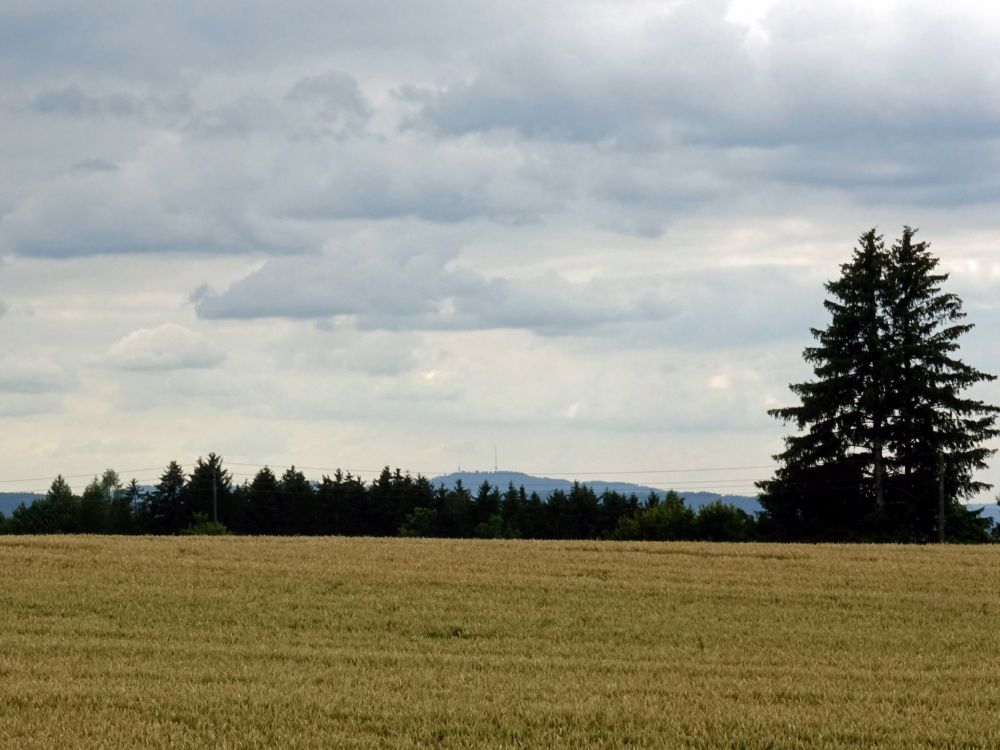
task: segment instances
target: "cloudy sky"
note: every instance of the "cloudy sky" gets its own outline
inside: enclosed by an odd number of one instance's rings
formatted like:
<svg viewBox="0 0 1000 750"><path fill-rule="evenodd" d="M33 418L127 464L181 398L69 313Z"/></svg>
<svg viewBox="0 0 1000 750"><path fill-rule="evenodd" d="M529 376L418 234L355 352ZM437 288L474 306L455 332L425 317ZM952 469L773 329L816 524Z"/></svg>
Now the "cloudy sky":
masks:
<svg viewBox="0 0 1000 750"><path fill-rule="evenodd" d="M800 358L811 325L825 324L822 285L848 257L857 236L875 224L891 238L908 222L931 242L977 329L962 342L965 360L990 372L1000 368L1000 19L995 3L671 0L463 0L137 3L114 0L5 0L0 24L0 489L44 489L57 471L75 477L111 467L149 482L171 458L189 467L197 456L219 451L240 477L261 463L368 471L387 464L431 475L457 469L500 468L538 473L626 479L661 486L749 493L779 449L784 429L765 409L790 402L786 384L809 375ZM1000 385L977 392L1000 403Z"/></svg>

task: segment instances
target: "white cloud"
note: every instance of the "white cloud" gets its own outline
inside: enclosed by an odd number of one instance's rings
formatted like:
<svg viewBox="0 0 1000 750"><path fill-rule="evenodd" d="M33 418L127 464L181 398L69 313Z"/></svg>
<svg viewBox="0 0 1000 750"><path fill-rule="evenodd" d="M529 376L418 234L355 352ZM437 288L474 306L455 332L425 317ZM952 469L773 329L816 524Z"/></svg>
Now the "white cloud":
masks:
<svg viewBox="0 0 1000 750"><path fill-rule="evenodd" d="M487 278L466 268L450 266L446 254L413 254L401 257L371 249L328 253L324 255L268 260L262 267L219 293L203 287L193 294L199 318L212 319L298 318L311 319L351 317L362 330L435 330L526 329L542 334L566 335L619 323L662 320L672 315L672 307L657 289L642 279L594 279L584 282L571 282L552 272L530 279Z"/></svg>
<svg viewBox="0 0 1000 750"><path fill-rule="evenodd" d="M221 363L225 358L224 352L220 350L219 344L180 325L170 323L154 328L139 329L125 336L110 348L105 357L106 364L113 369L145 371L158 371L211 368Z"/></svg>
<svg viewBox="0 0 1000 750"><path fill-rule="evenodd" d="M66 392L76 385L76 379L71 372L48 355L26 352L16 355L8 354L0 358L0 392L25 395Z"/></svg>
<svg viewBox="0 0 1000 750"><path fill-rule="evenodd" d="M46 393L28 396L7 392L0 390L0 418L15 418L36 417L42 415L56 414L63 410L65 400L56 394Z"/></svg>

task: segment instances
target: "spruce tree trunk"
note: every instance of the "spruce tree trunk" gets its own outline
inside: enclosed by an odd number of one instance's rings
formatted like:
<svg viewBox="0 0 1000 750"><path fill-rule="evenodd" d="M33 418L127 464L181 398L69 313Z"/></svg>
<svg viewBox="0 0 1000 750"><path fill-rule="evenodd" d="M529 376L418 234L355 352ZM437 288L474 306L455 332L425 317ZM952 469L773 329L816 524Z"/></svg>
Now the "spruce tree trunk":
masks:
<svg viewBox="0 0 1000 750"><path fill-rule="evenodd" d="M938 542L942 544L945 542L945 511L946 507L945 498L945 464L943 452L939 452L938 469Z"/></svg>
<svg viewBox="0 0 1000 750"><path fill-rule="evenodd" d="M883 447L881 435L881 426L880 422L876 422L875 437L873 448L875 495L875 500L876 512L880 515L884 513L884 476Z"/></svg>

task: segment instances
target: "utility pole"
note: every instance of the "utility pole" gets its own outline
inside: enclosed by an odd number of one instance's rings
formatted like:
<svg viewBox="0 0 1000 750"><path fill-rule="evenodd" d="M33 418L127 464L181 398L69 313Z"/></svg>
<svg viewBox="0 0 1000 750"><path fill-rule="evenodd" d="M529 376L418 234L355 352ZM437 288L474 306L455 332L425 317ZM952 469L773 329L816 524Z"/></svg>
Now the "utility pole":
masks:
<svg viewBox="0 0 1000 750"><path fill-rule="evenodd" d="M213 511L213 523L218 524L217 505L217 463L213 463L213 476L212 474L213 482L212 489Z"/></svg>
<svg viewBox="0 0 1000 750"><path fill-rule="evenodd" d="M943 451L939 451L938 458L938 542L943 544L945 541L945 459Z"/></svg>

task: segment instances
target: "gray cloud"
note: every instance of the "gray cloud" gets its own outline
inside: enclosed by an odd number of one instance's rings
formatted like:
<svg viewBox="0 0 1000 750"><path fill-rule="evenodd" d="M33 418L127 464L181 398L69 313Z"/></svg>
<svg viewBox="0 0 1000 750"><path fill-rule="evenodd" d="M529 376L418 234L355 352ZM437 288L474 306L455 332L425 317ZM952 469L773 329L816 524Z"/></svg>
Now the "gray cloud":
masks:
<svg viewBox="0 0 1000 750"><path fill-rule="evenodd" d="M808 326L821 324L825 318L822 302L825 292L815 274L773 264L748 267L722 268L707 272L680 274L670 279L670 287L677 302L677 315L661 329L659 339L672 345L701 350L719 348L750 348L780 341L792 341L801 346L809 343Z"/></svg>
<svg viewBox="0 0 1000 750"><path fill-rule="evenodd" d="M608 40L584 32L555 40L543 35L512 45L489 49L474 59L474 72L456 82L400 90L402 96L420 109L417 121L444 138L480 133L513 131L519 139L594 143L621 153L641 151L665 174L678 168L673 164L699 162L698 171L732 187L744 181L862 191L885 202L886 190L908 193L907 197L959 204L995 199L998 190L996 134L1000 128L1000 93L986 82L1000 74L1000 63L988 51L1000 37L996 24L984 25L973 14L943 18L923 6L897 6L887 15L904 32L890 35L878 31L887 20L856 12L842 13L835 5L778 4L765 19L766 44L750 44L745 29L725 20L726 3L690 3L653 21L628 39L634 48L621 55L608 54ZM629 196L612 185L596 185L598 193ZM926 54L929 38L935 39L933 55ZM689 197L701 202L697 189ZM644 201L646 192L632 193Z"/></svg>
<svg viewBox="0 0 1000 750"><path fill-rule="evenodd" d="M113 172L119 169L118 165L111 161L101 158L87 158L72 165L71 171L76 172Z"/></svg>
<svg viewBox="0 0 1000 750"><path fill-rule="evenodd" d="M76 85L61 89L44 91L37 95L31 103L30 108L36 112L47 114L66 114L76 116L91 116L104 115L122 117L134 116L143 113L143 104L135 96L119 93L98 97L86 95Z"/></svg>
<svg viewBox="0 0 1000 750"><path fill-rule="evenodd" d="M44 90L35 95L28 105L28 109L39 114L54 115L65 115L75 117L116 117L120 118L139 117L150 114L161 115L176 115L186 113L190 108L190 103L186 96L180 95L166 98L143 96L122 92L95 94L86 92L78 86L72 85L61 88Z"/></svg>
<svg viewBox="0 0 1000 750"><path fill-rule="evenodd" d="M323 336L308 347L297 346L290 348L286 355L295 368L315 369L319 371L358 372L373 376L394 377L413 370L418 360L416 350L420 343L420 337L411 332L360 331L349 320L325 318L317 321L316 328Z"/></svg>
<svg viewBox="0 0 1000 750"><path fill-rule="evenodd" d="M185 123L184 130L204 138L244 138L260 132L280 133L286 124L280 111L268 100L258 95L246 95L229 102L196 111Z"/></svg>
<svg viewBox="0 0 1000 750"><path fill-rule="evenodd" d="M60 413L64 407L64 397L51 393L44 393L28 395L0 391L0 418L21 418L30 416Z"/></svg>
<svg viewBox="0 0 1000 750"><path fill-rule="evenodd" d="M200 150L188 150L178 139L168 136L150 142L139 158L110 170L103 162L90 162L34 189L0 219L0 247L17 255L57 258L107 254L210 253L284 252L279 244L283 239L300 236L294 232L270 233L265 219L246 214L245 203L253 187L246 178L223 170L226 156L206 149L204 161ZM302 248L292 240L293 251Z"/></svg>
<svg viewBox="0 0 1000 750"><path fill-rule="evenodd" d="M307 76L299 80L286 96L286 101L316 103L320 105L325 115L334 117L343 116L365 119L370 113L370 108L356 80L348 74L338 71L328 71L321 74Z"/></svg>
<svg viewBox="0 0 1000 750"><path fill-rule="evenodd" d="M0 26L0 56L5 66L22 74L43 70L89 67L113 62L107 47L101 48L99 41L102 24L100 18L88 11L39 5L31 8L22 8L20 12L5 12L4 21Z"/></svg>
<svg viewBox="0 0 1000 750"><path fill-rule="evenodd" d="M221 363L226 358L216 343L182 326L175 324L165 324L158 327L141 329L131 332L113 345L105 356L105 363L113 369L139 371L162 371L211 368Z"/></svg>
<svg viewBox="0 0 1000 750"><path fill-rule="evenodd" d="M764 45L749 45L746 29L726 20L727 2L687 3L628 34L634 48L623 54L609 54L608 38L586 32L586 17L578 17L579 33L554 38L543 32L518 44L488 49L475 58L472 77L434 89L406 88L402 94L422 105L422 118L443 133L465 133L507 128L526 136L591 140L610 139L626 146L644 142L653 147L688 142L721 145L773 147L798 144L876 142L892 139L931 141L952 138L990 139L1000 124L1000 94L986 82L1000 72L1000 63L986 53L996 42L997 28L981 26L974 16L943 17L930 8L898 6L887 14L905 33L887 35L871 27L879 11L846 13L835 4L782 3L773 8L762 25L768 38ZM925 54L928 35L936 39L933 56Z"/></svg>
<svg viewBox="0 0 1000 750"><path fill-rule="evenodd" d="M293 57L307 60L330 55L333 49L342 57L363 50L389 48L397 59L425 59L428 47L445 56L459 55L467 45L475 46L506 30L516 30L538 15L535 5L521 0L472 7L460 0L419 0L402 5L391 0L373 0L362 7L349 0L302 0L291 10L260 0L244 3L236 14L229 4L185 1L153 9L100 0L80 11L55 0L38 0L6 15L0 30L0 62L24 75L87 71L95 75L132 69L159 80L182 78L190 69L269 70Z"/></svg>
<svg viewBox="0 0 1000 750"><path fill-rule="evenodd" d="M220 293L201 287L192 297L199 317L210 319L249 319L273 317L315 319L349 316L357 320L358 328L372 330L442 330L527 329L541 334L558 335L579 332L621 322L661 319L669 315L669 305L652 289L633 289L628 281L571 283L552 273L529 281L500 278L488 279L472 271L446 265L447 258L436 254L393 257L383 253L344 252L321 257L274 259Z"/></svg>
<svg viewBox="0 0 1000 750"><path fill-rule="evenodd" d="M271 209L279 216L310 221L415 217L431 222L452 223L484 217L503 223L517 223L535 220L540 212L555 205L559 197L548 195L529 172L530 164L516 149L504 144L451 142L443 143L408 134L400 134L391 139L375 136L363 136L319 145L295 144L282 153L286 160L283 170L295 169L296 181L275 186Z"/></svg>
<svg viewBox="0 0 1000 750"><path fill-rule="evenodd" d="M637 5L597 35L594 18L605 18L609 5L589 1L563 19L556 7L511 36L502 35L528 8L515 3L506 22L491 5L478 17L459 12L471 24L469 40L448 40L461 64L412 65L374 61L375 36L359 34L340 66L321 56L304 67L302 50L284 52L301 64L270 72L223 66L193 84L170 84L174 94L150 95L156 80L148 73L106 89L83 84L35 87L32 116L48 121L104 116L135 123L134 146L103 161L77 160L76 180L40 179L10 188L0 232L7 253L56 258L108 253L284 253L316 250L335 232L334 223L410 219L451 225L484 220L497 227L557 220L640 237L657 237L679 217L710 212L768 212L785 203L807 211L836 192L867 205L967 206L1000 198L1000 150L990 139L1000 125L1000 95L980 82L1000 71L1000 63L982 61L999 30L968 15L944 21L929 10L898 6L887 17L909 33L874 39L868 15L780 2L760 24L767 41L753 44L746 28L728 21L724 2L685 3L654 13ZM931 32L941 35L933 61L923 62L921 39ZM297 22L259 6L256 12L277 28L293 28ZM163 33L199 47L205 41L173 28L167 13ZM392 32L403 37L428 28L413 17L409 31L393 19ZM863 68L844 57L852 47L866 54ZM339 9L368 31L369 16ZM218 8L197 11L217 23ZM310 5L319 20L329 18L325 9ZM224 38L218 54L232 54Z"/></svg>
<svg viewBox="0 0 1000 750"><path fill-rule="evenodd" d="M16 356L7 355L0 359L0 393L27 395L58 393L69 391L76 386L77 381L73 374L46 355L33 355L29 353Z"/></svg>

